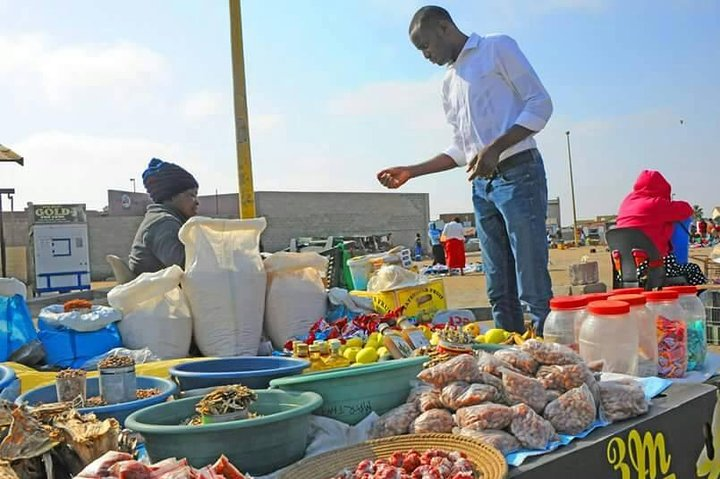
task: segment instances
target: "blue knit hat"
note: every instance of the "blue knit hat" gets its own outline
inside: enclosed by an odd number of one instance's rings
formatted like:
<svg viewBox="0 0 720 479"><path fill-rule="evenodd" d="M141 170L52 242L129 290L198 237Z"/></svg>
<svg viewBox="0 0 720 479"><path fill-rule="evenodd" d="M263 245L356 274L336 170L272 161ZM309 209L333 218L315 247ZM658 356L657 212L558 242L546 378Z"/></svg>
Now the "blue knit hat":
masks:
<svg viewBox="0 0 720 479"><path fill-rule="evenodd" d="M142 174L143 183L148 193L155 203L161 203L188 189L198 188L198 183L191 174L181 167L172 163L165 162L154 157L150 162L147 169Z"/></svg>

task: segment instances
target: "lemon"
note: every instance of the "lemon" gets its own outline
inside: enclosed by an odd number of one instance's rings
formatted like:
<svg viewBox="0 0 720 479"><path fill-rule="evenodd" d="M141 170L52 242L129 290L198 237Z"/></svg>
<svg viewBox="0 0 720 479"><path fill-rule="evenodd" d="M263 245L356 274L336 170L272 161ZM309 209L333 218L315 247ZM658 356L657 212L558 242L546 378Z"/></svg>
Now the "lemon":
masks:
<svg viewBox="0 0 720 479"><path fill-rule="evenodd" d="M363 344L363 342L361 338L357 337L352 337L346 341L346 346L349 347L353 347L362 348Z"/></svg>
<svg viewBox="0 0 720 479"><path fill-rule="evenodd" d="M430 340L430 344L433 346L437 346L438 345L440 341L440 337L438 333L433 333Z"/></svg>
<svg viewBox="0 0 720 479"><path fill-rule="evenodd" d="M365 349L366 348L378 349L380 346L380 342L379 342L375 339L369 339L365 345Z"/></svg>
<svg viewBox="0 0 720 479"><path fill-rule="evenodd" d="M432 331L429 327L425 325L421 325L420 328L427 339L430 340L432 337Z"/></svg>
<svg viewBox="0 0 720 479"><path fill-rule="evenodd" d="M343 355L345 358L352 362L356 361L357 354L362 349L358 347L348 347L345 351Z"/></svg>
<svg viewBox="0 0 720 479"><path fill-rule="evenodd" d="M370 334L368 338L368 342L372 341L375 342L379 343L382 341L382 337L381 333L377 332L374 332Z"/></svg>
<svg viewBox="0 0 720 479"><path fill-rule="evenodd" d="M389 356L390 354L387 348L383 346L377 348L377 353L380 358L382 358L386 356Z"/></svg>
<svg viewBox="0 0 720 479"><path fill-rule="evenodd" d="M356 362L360 363L365 364L373 363L377 361L379 357L376 349L372 348L366 347L357 352L356 357Z"/></svg>
<svg viewBox="0 0 720 479"><path fill-rule="evenodd" d="M468 333L474 337L479 335L480 333L480 328L478 323L474 322L475 323L470 323L464 326L463 329L464 332Z"/></svg>
<svg viewBox="0 0 720 479"><path fill-rule="evenodd" d="M342 357L344 354L344 353L348 347L346 346L348 345L341 345L339 349L339 353Z"/></svg>
<svg viewBox="0 0 720 479"><path fill-rule="evenodd" d="M485 343L486 341L486 339L484 335L477 335L474 339L475 342L478 343Z"/></svg>
<svg viewBox="0 0 720 479"><path fill-rule="evenodd" d="M497 344L501 343L507 339L507 334L505 330L495 328L487 331L484 335L486 343Z"/></svg>

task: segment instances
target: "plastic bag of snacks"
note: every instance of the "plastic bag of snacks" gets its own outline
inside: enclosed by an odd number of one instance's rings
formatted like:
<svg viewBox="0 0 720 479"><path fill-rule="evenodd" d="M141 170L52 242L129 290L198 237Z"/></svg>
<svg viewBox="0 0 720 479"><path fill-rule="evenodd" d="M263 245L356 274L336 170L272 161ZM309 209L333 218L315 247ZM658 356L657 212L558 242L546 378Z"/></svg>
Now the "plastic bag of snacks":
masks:
<svg viewBox="0 0 720 479"><path fill-rule="evenodd" d="M583 384L582 386L571 390L565 393L557 399L547 405L544 412L544 416L553 426L558 432L573 435L578 434L583 431L594 422L597 416L597 411L594 398L587 385Z"/></svg>
<svg viewBox="0 0 720 479"><path fill-rule="evenodd" d="M520 448L521 446L518 440L511 434L505 431L489 429L485 430L479 430L468 428L454 428L453 433L455 434L472 438L479 440L494 447L499 450L504 454L507 454Z"/></svg>
<svg viewBox="0 0 720 479"><path fill-rule="evenodd" d="M510 424L513 418L513 412L511 408L507 406L493 403L487 403L478 405L462 408L457 411L455 416L458 426L477 430L494 429L504 429Z"/></svg>
<svg viewBox="0 0 720 479"><path fill-rule="evenodd" d="M546 365L557 365L578 364L583 362L582 358L569 347L555 343L547 343L533 339L525 341L521 346L521 350L531 354L538 363Z"/></svg>
<svg viewBox="0 0 720 479"><path fill-rule="evenodd" d="M604 418L612 422L616 422L644 414L649 411L649 402L646 398L642 386L633 380L621 380L617 381L602 381L598 383L601 403L601 413Z"/></svg>
<svg viewBox="0 0 720 479"><path fill-rule="evenodd" d="M454 381L476 382L480 377L480 372L478 369L477 364L473 356L466 354L461 354L447 361L422 371L417 376L420 380L440 388Z"/></svg>
<svg viewBox="0 0 720 479"><path fill-rule="evenodd" d="M516 369L528 375L535 375L538 368L538 362L528 353L518 349L502 349L494 353L495 357L511 365Z"/></svg>
<svg viewBox="0 0 720 479"><path fill-rule="evenodd" d="M443 388L440 398L445 407L452 410L456 410L461 408L495 400L497 395L497 390L492 386L481 384L469 384L465 382L453 382Z"/></svg>
<svg viewBox="0 0 720 479"><path fill-rule="evenodd" d="M441 393L441 389L436 389L430 386L425 385L417 388L413 394L411 391L411 398L414 394L414 400L419 411L424 412L433 409L440 409L444 407L440 397ZM410 402L410 396L407 401Z"/></svg>
<svg viewBox="0 0 720 479"><path fill-rule="evenodd" d="M374 439L407 434L414 420L418 417L420 413L415 402L404 404L393 409L382 415L373 425L370 432L370 438Z"/></svg>
<svg viewBox="0 0 720 479"><path fill-rule="evenodd" d="M559 366L555 365L551 366L543 366L538 369L537 377L546 389L551 389L559 391L563 393L587 383L588 387L596 382L594 376L585 364L574 364Z"/></svg>
<svg viewBox="0 0 720 479"><path fill-rule="evenodd" d="M510 425L510 429L513 434L523 446L532 449L545 449L550 442L557 439L557 435L555 430L551 423L537 414L527 404L519 404L512 407L514 417Z"/></svg>
<svg viewBox="0 0 720 479"><path fill-rule="evenodd" d="M503 383L509 400L511 404L525 403L538 413L542 412L547 402L547 395L544 387L539 380L521 375L508 370L503 370Z"/></svg>
<svg viewBox="0 0 720 479"><path fill-rule="evenodd" d="M482 351L478 357L477 362L477 368L482 372L490 374L499 378L501 378L503 369L519 372L510 364L496 357L492 354Z"/></svg>
<svg viewBox="0 0 720 479"><path fill-rule="evenodd" d="M412 434L433 433L450 433L455 425L452 414L448 411L444 409L433 409L423 413L415 419L411 426L410 431Z"/></svg>

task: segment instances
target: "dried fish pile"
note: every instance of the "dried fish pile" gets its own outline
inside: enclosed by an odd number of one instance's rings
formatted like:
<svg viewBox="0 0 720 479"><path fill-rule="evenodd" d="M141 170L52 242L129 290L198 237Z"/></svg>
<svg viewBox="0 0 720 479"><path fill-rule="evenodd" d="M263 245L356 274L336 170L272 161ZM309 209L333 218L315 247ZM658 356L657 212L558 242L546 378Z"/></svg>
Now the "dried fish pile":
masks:
<svg viewBox="0 0 720 479"><path fill-rule="evenodd" d="M200 414L206 416L214 416L247 410L252 403L257 400L257 395L250 389L241 385L231 385L217 388L200 400L196 406L196 411Z"/></svg>

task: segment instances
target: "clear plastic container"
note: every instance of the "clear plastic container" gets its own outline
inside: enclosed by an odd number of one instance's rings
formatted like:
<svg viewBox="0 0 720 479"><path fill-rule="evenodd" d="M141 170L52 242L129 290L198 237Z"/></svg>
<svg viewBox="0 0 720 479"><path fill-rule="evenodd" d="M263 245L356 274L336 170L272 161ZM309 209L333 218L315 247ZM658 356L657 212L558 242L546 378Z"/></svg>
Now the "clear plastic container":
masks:
<svg viewBox="0 0 720 479"><path fill-rule="evenodd" d="M630 314L634 323L638 329L639 342L637 375L641 377L649 377L658 375L658 348L656 327L654 318L651 313L647 310L646 303L646 298L641 294L622 294L609 297L610 301L620 301L628 303L630 307Z"/></svg>
<svg viewBox="0 0 720 479"><path fill-rule="evenodd" d="M568 346L577 352L579 350L578 345L578 340L579 332L586 314L587 299L583 296L563 296L550 299L550 312L545 321L543 329L543 339L547 342L556 343Z"/></svg>
<svg viewBox="0 0 720 479"><path fill-rule="evenodd" d="M706 315L706 310L702 301L697 295L698 289L694 286L677 286L664 289L674 291L679 294L678 302L686 313L687 327L688 355L688 370L699 370L703 369L707 356Z"/></svg>
<svg viewBox="0 0 720 479"><path fill-rule="evenodd" d="M647 301L647 307L656 323L658 347L658 375L667 378L681 378L686 374L688 362L686 313L678 302L678 293L674 291L662 290L664 291L652 291L643 293Z"/></svg>
<svg viewBox="0 0 720 479"><path fill-rule="evenodd" d="M627 303L618 301L595 301L588 304L588 315L581 328L579 339L579 355L587 362L604 361L603 371L633 375L637 375L638 349L639 341L638 330L630 314L630 307Z"/></svg>
<svg viewBox="0 0 720 479"><path fill-rule="evenodd" d="M610 292L613 296L615 295L638 294L643 294L645 291L645 289L641 287L630 287L628 288L621 288L615 289Z"/></svg>

